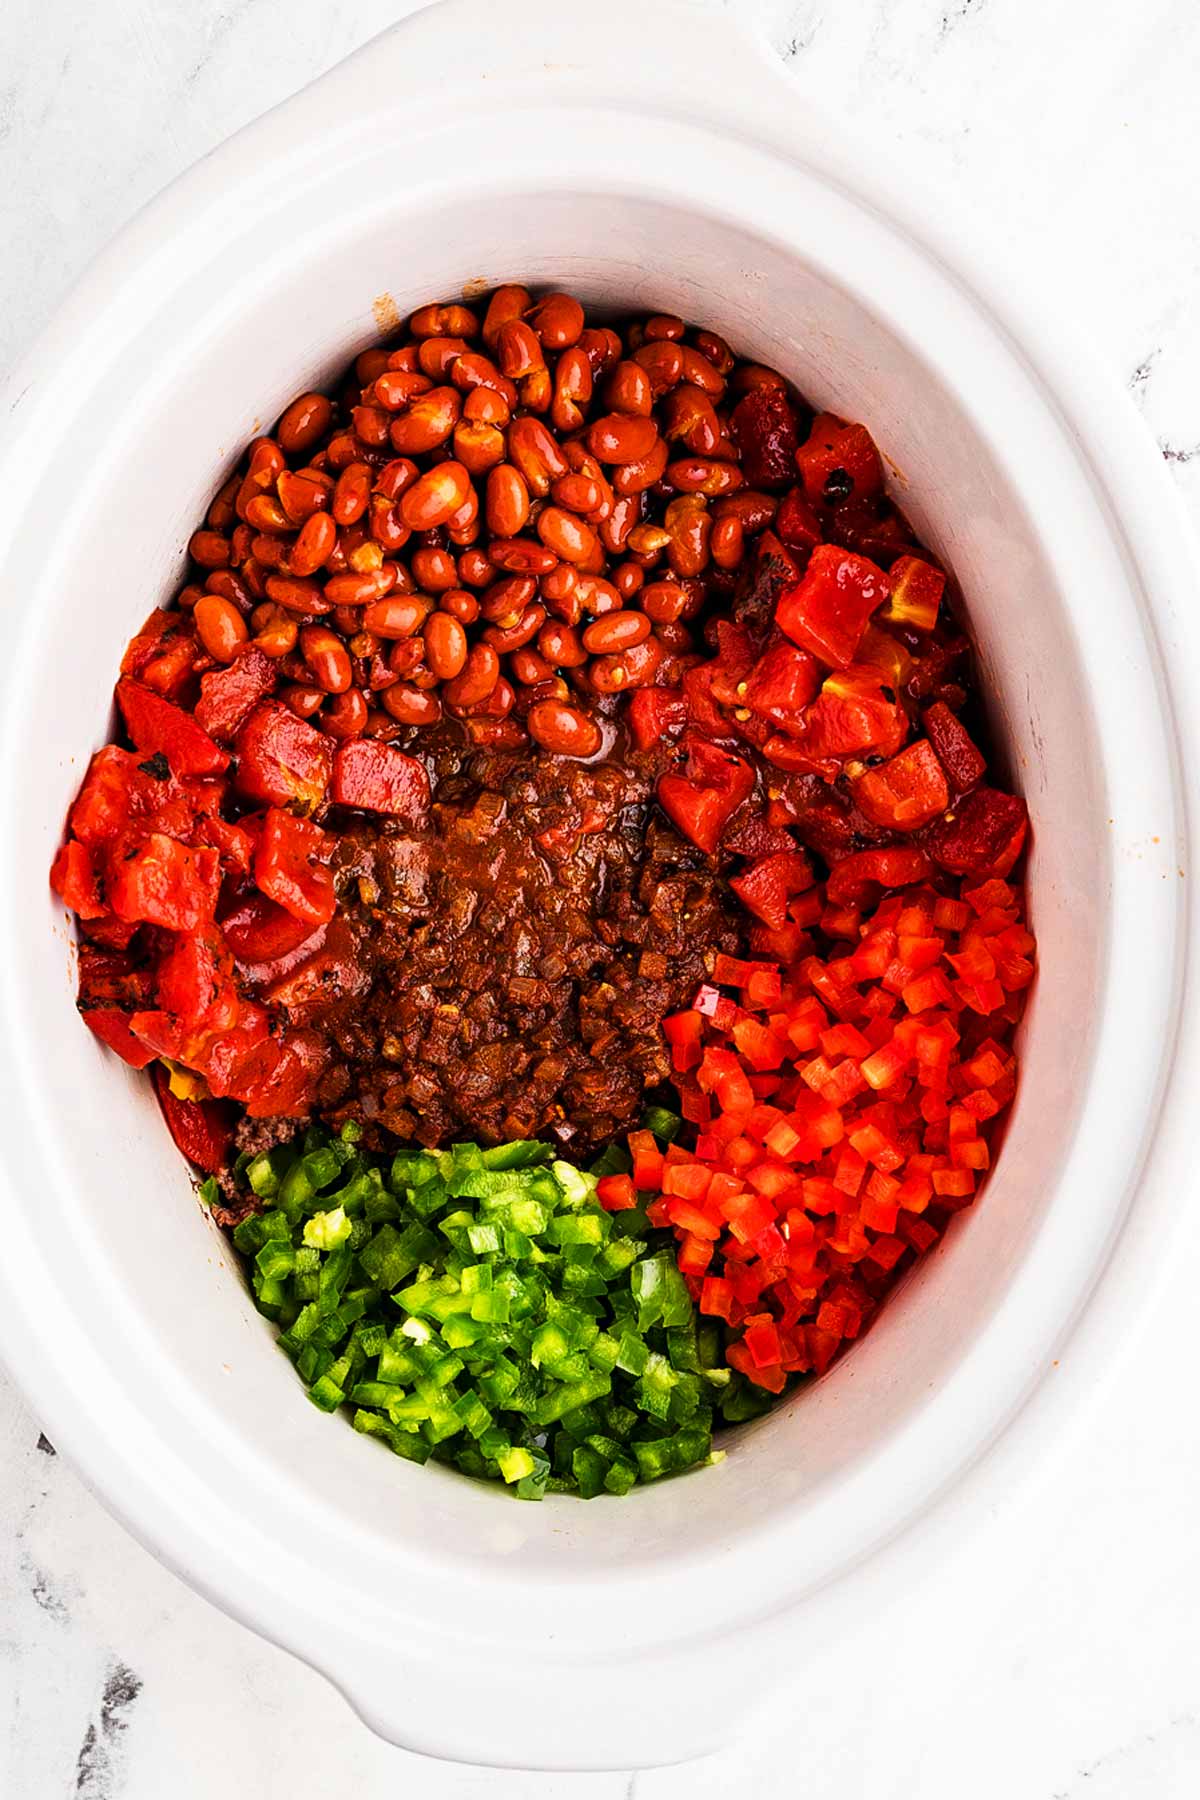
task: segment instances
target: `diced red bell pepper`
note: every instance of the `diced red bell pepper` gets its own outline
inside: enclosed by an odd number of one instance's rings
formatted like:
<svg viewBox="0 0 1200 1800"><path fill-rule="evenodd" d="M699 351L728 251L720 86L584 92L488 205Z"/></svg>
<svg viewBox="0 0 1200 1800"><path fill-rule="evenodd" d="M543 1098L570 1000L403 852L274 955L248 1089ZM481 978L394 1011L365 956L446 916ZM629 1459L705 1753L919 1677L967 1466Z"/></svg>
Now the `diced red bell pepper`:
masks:
<svg viewBox="0 0 1200 1800"><path fill-rule="evenodd" d="M769 926L779 928L786 922L788 902L795 895L813 886L813 874L807 857L801 851L793 850L761 858L738 876L730 879L730 886L747 908Z"/></svg>
<svg viewBox="0 0 1200 1800"><path fill-rule="evenodd" d="M747 483L752 489L772 491L783 487L793 480L798 438L794 409L784 389L769 387L749 390L738 402L730 415L729 428L742 460L742 472Z"/></svg>
<svg viewBox="0 0 1200 1800"><path fill-rule="evenodd" d="M780 1363L782 1354L778 1332L773 1320L767 1315L755 1316L754 1322L747 1320L744 1335L744 1341L757 1370Z"/></svg>
<svg viewBox="0 0 1200 1800"><path fill-rule="evenodd" d="M599 1202L608 1212L613 1212L632 1209L637 1206L637 1195L633 1180L629 1174L618 1174L600 1178L597 1184L596 1193Z"/></svg>
<svg viewBox="0 0 1200 1800"><path fill-rule="evenodd" d="M76 839L67 839L55 856L50 875L51 886L69 908L85 920L102 918L108 910L100 894L96 871L87 847Z"/></svg>
<svg viewBox="0 0 1200 1800"><path fill-rule="evenodd" d="M635 747L641 751L650 749L680 731L687 720L687 701L678 689L662 687L643 687L635 690L629 699L626 716Z"/></svg>
<svg viewBox="0 0 1200 1800"><path fill-rule="evenodd" d="M676 1071L684 1072L699 1065L702 1052L702 1017L696 1010L690 1010L667 1016L662 1022L663 1035L672 1048L672 1062Z"/></svg>
<svg viewBox="0 0 1200 1800"><path fill-rule="evenodd" d="M922 834L921 845L941 867L954 874L981 877L1004 877L1011 871L1024 845L1028 827L1028 811L1021 797L981 786L956 803L951 815L928 826Z"/></svg>
<svg viewBox="0 0 1200 1800"><path fill-rule="evenodd" d="M930 563L906 554L892 563L888 572L892 591L880 616L888 621L926 632L934 630L946 582L944 574Z"/></svg>
<svg viewBox="0 0 1200 1800"><path fill-rule="evenodd" d="M331 798L339 804L401 817L416 823L426 816L430 802L429 776L420 762L389 745L372 739L347 740L339 746L334 764Z"/></svg>
<svg viewBox="0 0 1200 1800"><path fill-rule="evenodd" d="M190 713L135 681L126 678L117 683L116 696L128 733L139 752L149 757L159 752L166 757L172 771L180 776L221 774L228 765L229 757L213 740Z"/></svg>
<svg viewBox="0 0 1200 1800"><path fill-rule="evenodd" d="M947 809L950 797L943 766L928 739L919 739L882 764L869 770L851 782L851 790L855 803L867 819L880 826L899 831L917 831Z"/></svg>
<svg viewBox="0 0 1200 1800"><path fill-rule="evenodd" d="M956 797L963 795L978 785L987 769L985 759L959 719L944 702L938 701L924 712L923 721L930 742L940 761L950 785Z"/></svg>
<svg viewBox="0 0 1200 1800"><path fill-rule="evenodd" d="M256 706L238 732L234 744L238 762L234 785L247 797L270 806L296 804L309 811L325 797L333 762L333 740L275 700L263 700Z"/></svg>
<svg viewBox="0 0 1200 1800"><path fill-rule="evenodd" d="M325 864L333 852L333 842L326 833L310 821L273 806L266 813L254 860L254 879L260 891L298 919L317 926L332 919L337 903L333 877Z"/></svg>
<svg viewBox="0 0 1200 1800"><path fill-rule="evenodd" d="M214 738L223 742L231 742L258 702L271 692L277 678L277 664L256 646L250 643L232 663L203 675L200 682L200 695L195 708L195 717L200 726Z"/></svg>
<svg viewBox="0 0 1200 1800"><path fill-rule="evenodd" d="M754 773L748 763L701 738L692 738L689 743L685 775L667 774L660 778L657 791L659 803L680 831L701 849L710 854L715 851L725 825L754 788Z"/></svg>
<svg viewBox="0 0 1200 1800"><path fill-rule="evenodd" d="M829 545L817 546L800 581L782 594L776 609L776 622L786 635L831 667L844 668L850 664L871 615L889 593L889 578L878 566L857 554Z"/></svg>
<svg viewBox="0 0 1200 1800"><path fill-rule="evenodd" d="M795 459L808 498L815 503L847 498L842 483L836 495L829 491L830 478L841 474L849 479L855 497L862 498L879 492L883 484L882 464L874 442L865 427L858 423L845 423L830 413L820 413L814 419L808 439L797 450Z"/></svg>
<svg viewBox="0 0 1200 1800"><path fill-rule="evenodd" d="M213 917L220 885L219 857L214 849L192 849L161 832L155 832L135 848L110 857L107 886L112 909L120 918L152 924L174 931L194 932Z"/></svg>
<svg viewBox="0 0 1200 1800"><path fill-rule="evenodd" d="M800 713L815 697L821 685L821 675L814 657L806 650L781 638L767 648L744 683L744 692L738 696L739 702L761 716L781 725L797 720Z"/></svg>
<svg viewBox="0 0 1200 1800"><path fill-rule="evenodd" d="M719 1106L727 1113L749 1111L754 1103L753 1092L736 1056L730 1052L711 1045L704 1051L697 1074L697 1082L702 1092L713 1094Z"/></svg>
<svg viewBox="0 0 1200 1800"><path fill-rule="evenodd" d="M181 1100L171 1092L169 1072L160 1066L153 1071L153 1080L160 1107L172 1138L184 1156L207 1174L217 1174L224 1165L233 1137L235 1114L231 1107L214 1100Z"/></svg>

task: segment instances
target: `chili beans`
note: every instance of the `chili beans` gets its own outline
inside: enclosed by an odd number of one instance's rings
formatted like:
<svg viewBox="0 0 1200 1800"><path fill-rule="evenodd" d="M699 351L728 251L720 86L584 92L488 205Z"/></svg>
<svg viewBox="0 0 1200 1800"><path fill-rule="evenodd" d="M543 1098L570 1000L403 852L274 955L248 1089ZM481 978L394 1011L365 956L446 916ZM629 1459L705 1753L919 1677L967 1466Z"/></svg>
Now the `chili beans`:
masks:
<svg viewBox="0 0 1200 1800"><path fill-rule="evenodd" d="M245 620L232 602L215 594L204 593L197 599L194 612L197 634L206 652L219 663L231 663L249 635Z"/></svg>
<svg viewBox="0 0 1200 1800"><path fill-rule="evenodd" d="M781 499L748 487L741 420L731 432L730 415L746 396L771 393L761 413L778 433L781 407L793 406L781 374L738 359L721 337L663 313L619 329L590 325L577 298L507 284L480 307L436 300L416 309L400 344L362 351L334 397L302 392L224 484L188 543L194 572L185 597L206 668L228 668L253 647L273 660L279 698L329 736L407 740L450 714L474 744L500 748L532 743L559 756L595 757L623 693L654 683L676 686L702 653L709 605L724 617Z"/></svg>
<svg viewBox="0 0 1200 1800"><path fill-rule="evenodd" d="M427 620L424 630L425 655L429 668L439 681L451 681L461 673L467 660L468 646L466 632L462 624L448 613L438 611Z"/></svg>
<svg viewBox="0 0 1200 1800"><path fill-rule="evenodd" d="M603 743L601 730L592 717L577 707L560 700L547 698L539 701L531 707L526 717L527 728L536 742L548 751L577 758L593 756Z"/></svg>

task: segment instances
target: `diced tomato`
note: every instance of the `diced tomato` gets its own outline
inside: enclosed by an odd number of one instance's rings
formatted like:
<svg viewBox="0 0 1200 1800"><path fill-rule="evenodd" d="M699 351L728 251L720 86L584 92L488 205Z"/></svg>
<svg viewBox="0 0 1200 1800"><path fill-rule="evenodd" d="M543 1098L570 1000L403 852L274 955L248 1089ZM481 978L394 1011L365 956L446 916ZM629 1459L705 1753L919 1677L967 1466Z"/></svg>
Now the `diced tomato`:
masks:
<svg viewBox="0 0 1200 1800"><path fill-rule="evenodd" d="M765 650L744 684L744 692L738 696L741 704L763 717L781 725L797 721L800 713L813 700L821 685L821 676L814 657L795 644L779 639Z"/></svg>
<svg viewBox="0 0 1200 1800"><path fill-rule="evenodd" d="M333 1002L363 992L372 979L369 969L365 967L349 925L341 915L335 914L318 949L269 984L265 990L265 998L271 1006L283 1009L294 1024L307 1024Z"/></svg>
<svg viewBox="0 0 1200 1800"><path fill-rule="evenodd" d="M923 721L928 737L956 796L961 796L978 785L987 769L985 759L956 715L943 702L939 701L924 712Z"/></svg>
<svg viewBox="0 0 1200 1800"><path fill-rule="evenodd" d="M779 928L786 922L788 901L795 895L813 886L813 874L808 858L800 851L793 850L761 858L738 876L731 879L730 886L745 906L769 926Z"/></svg>
<svg viewBox="0 0 1200 1800"><path fill-rule="evenodd" d="M239 899L230 910L223 912L220 922L225 941L239 963L247 965L274 964L302 946L315 935L311 923L288 912L274 901L258 893L250 893Z"/></svg>
<svg viewBox="0 0 1200 1800"><path fill-rule="evenodd" d="M254 860L254 879L260 891L298 919L313 925L325 924L333 915L337 905L333 877L325 866L334 848L332 839L315 824L273 806L266 812Z"/></svg>
<svg viewBox="0 0 1200 1800"><path fill-rule="evenodd" d="M683 694L675 688L646 687L635 690L630 697L626 715L635 748L644 751L675 735L687 720L687 703Z"/></svg>
<svg viewBox="0 0 1200 1800"><path fill-rule="evenodd" d="M907 732L907 718L902 708L885 698L880 671L856 665L827 678L816 700L806 708L798 727L793 727L789 735L769 738L763 750L767 758L781 767L822 773L828 781L835 778L844 759L871 751L888 756L899 749ZM803 823L811 821L816 809L807 808Z"/></svg>
<svg viewBox="0 0 1200 1800"><path fill-rule="evenodd" d="M172 771L179 776L220 774L228 766L229 758L190 713L135 681L126 678L117 683L116 696L129 734L139 752L149 756L160 753L166 757Z"/></svg>
<svg viewBox="0 0 1200 1800"><path fill-rule="evenodd" d="M1020 797L980 786L957 803L951 816L928 826L922 835L922 846L937 863L952 874L982 877L1004 877L1011 871L1024 845L1028 827L1027 807Z"/></svg>
<svg viewBox="0 0 1200 1800"><path fill-rule="evenodd" d="M246 646L232 663L203 675L200 682L200 695L195 708L195 719L211 737L222 742L231 742L258 702L271 692L277 676L277 664L254 645Z"/></svg>
<svg viewBox="0 0 1200 1800"><path fill-rule="evenodd" d="M129 1022L131 1014L121 1009L108 1007L81 1008L81 1015L85 1023L98 1039L135 1069L144 1069L154 1058L155 1052L140 1042L131 1031Z"/></svg>
<svg viewBox="0 0 1200 1800"><path fill-rule="evenodd" d="M172 776L164 758L139 762L138 756L115 745L106 745L94 754L68 818L71 832L91 849L110 844L119 837L159 830L173 836L186 837L194 823L194 809L182 785Z"/></svg>
<svg viewBox="0 0 1200 1800"><path fill-rule="evenodd" d="M742 470L747 485L753 489L771 491L785 486L793 480L798 437L794 410L785 390L772 387L749 390L738 402L730 415L729 428L742 460Z"/></svg>
<svg viewBox="0 0 1200 1800"><path fill-rule="evenodd" d="M318 1082L329 1063L330 1053L327 1042L317 1032L289 1030L279 1042L277 1055L269 1068L257 1073L253 1081L246 1084L241 1094L249 1117L302 1117L312 1110Z"/></svg>
<svg viewBox="0 0 1200 1800"><path fill-rule="evenodd" d="M776 623L787 636L829 666L842 669L850 664L872 612L882 604L889 591L889 578L877 565L860 556L831 545L820 545L814 550L801 580L782 594L776 609Z"/></svg>
<svg viewBox="0 0 1200 1800"><path fill-rule="evenodd" d="M822 541L824 534L818 515L798 487L793 487L781 500L774 519L774 530L785 545L796 551L809 552Z"/></svg>
<svg viewBox="0 0 1200 1800"><path fill-rule="evenodd" d="M838 901L849 900L870 892L872 883L888 889L916 884L928 878L932 871L929 857L921 850L907 846L865 851L850 856L839 862L829 876L827 891L831 899Z"/></svg>
<svg viewBox="0 0 1200 1800"><path fill-rule="evenodd" d="M155 609L126 648L121 664L121 675L135 678L145 686L171 700L179 700L192 680L197 648L191 616L183 612Z"/></svg>
<svg viewBox="0 0 1200 1800"><path fill-rule="evenodd" d="M914 556L904 555L892 563L889 572L891 592L880 616L891 622L926 632L934 630L945 586L945 575L931 564Z"/></svg>
<svg viewBox="0 0 1200 1800"><path fill-rule="evenodd" d="M949 789L943 767L928 739L919 739L884 763L867 771L850 783L855 803L866 818L878 825L899 831L916 831L945 811L949 803Z"/></svg>
<svg viewBox="0 0 1200 1800"><path fill-rule="evenodd" d="M808 439L797 450L795 459L809 500L818 503L845 498L845 484L838 482L836 492L830 491L839 476L847 479L856 497L870 496L882 489L883 473L878 451L868 431L859 423L845 423L832 414L820 413L814 418Z"/></svg>
<svg viewBox="0 0 1200 1800"><path fill-rule="evenodd" d="M250 873L258 832L258 820L253 818L247 823L233 823L214 815L206 815L198 823L193 839L209 845L218 851L224 869L245 876Z"/></svg>
<svg viewBox="0 0 1200 1800"><path fill-rule="evenodd" d="M110 859L107 882L109 898L114 912L123 919L144 922L177 931L194 932L214 915L220 881L218 853L210 849L193 850L161 832L153 832L143 843Z"/></svg>
<svg viewBox="0 0 1200 1800"><path fill-rule="evenodd" d="M160 1066L153 1070L153 1079L159 1104L173 1140L184 1156L207 1174L216 1174L224 1165L233 1136L234 1113L232 1108L213 1100L181 1100L171 1092L169 1072Z"/></svg>
<svg viewBox="0 0 1200 1800"><path fill-rule="evenodd" d="M418 822L427 814L430 802L429 778L421 762L389 745L370 738L344 741L338 749L334 763L331 797L338 804L387 814Z"/></svg>
<svg viewBox="0 0 1200 1800"><path fill-rule="evenodd" d="M76 839L67 839L55 856L50 875L51 886L69 908L85 920L102 918L108 910L100 894L96 871L87 847Z"/></svg>
<svg viewBox="0 0 1200 1800"><path fill-rule="evenodd" d="M256 706L238 732L234 744L238 763L234 784L246 797L267 805L297 805L309 811L325 797L333 762L333 741L281 703L265 699Z"/></svg>
<svg viewBox="0 0 1200 1800"><path fill-rule="evenodd" d="M686 775L666 774L660 778L657 791L659 803L680 831L701 849L711 854L715 851L725 825L753 789L755 773L746 762L701 738L692 738L688 744Z"/></svg>

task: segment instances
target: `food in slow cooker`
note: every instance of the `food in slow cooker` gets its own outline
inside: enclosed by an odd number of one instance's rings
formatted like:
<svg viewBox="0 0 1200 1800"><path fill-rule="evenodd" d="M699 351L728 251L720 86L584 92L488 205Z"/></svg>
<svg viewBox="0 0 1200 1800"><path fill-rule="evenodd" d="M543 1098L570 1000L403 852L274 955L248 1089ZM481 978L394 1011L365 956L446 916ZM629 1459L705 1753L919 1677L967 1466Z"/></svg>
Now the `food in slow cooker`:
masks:
<svg viewBox="0 0 1200 1800"><path fill-rule="evenodd" d="M1016 871L1028 828L1024 801L990 781L970 644L940 566L893 504L868 430L810 408L781 375L673 316L594 326L576 298L509 285L476 306L423 305L397 343L363 351L340 386L299 396L231 474L189 542L190 578L130 641L116 690L121 734L91 759L51 879L80 922L79 1011L99 1039L152 1078L175 1142L205 1175L216 1215L255 1256L254 1288L319 1404L370 1388L378 1417L469 1472L507 1478L471 1430L506 1432L524 1490L593 1487L595 1437L620 1445L598 1477L613 1492L646 1445L686 1428L702 1461L713 1415L736 1420L830 1362L975 1191L1017 1079L1013 1035L1035 967ZM453 1169L539 1141L548 1145L499 1210L575 1166L588 1219L603 1210L640 1259L671 1251L715 1359L678 1339L652 1352L690 1382L662 1415L612 1400L614 1376L584 1326L562 1356L598 1392L567 1411L553 1446L532 1402L522 1434L471 1411L490 1363L510 1352L540 1397L527 1326L491 1318L467 1345L461 1300L500 1268L559 1258L542 1307L570 1302L595 1323L611 1300L597 1266L609 1243L526 1249L512 1220L457 1222ZM369 1270L380 1220L355 1207L379 1173L386 1204L407 1220L430 1154L437 1172L416 1289L449 1304L446 1316L406 1313L452 1390L434 1409L428 1372L389 1385L377 1332L404 1305ZM321 1243L329 1183L292 1179L296 1204L273 1208L263 1185L295 1168L350 1166L345 1237ZM683 1122L672 1142L652 1128L665 1103Z"/></svg>

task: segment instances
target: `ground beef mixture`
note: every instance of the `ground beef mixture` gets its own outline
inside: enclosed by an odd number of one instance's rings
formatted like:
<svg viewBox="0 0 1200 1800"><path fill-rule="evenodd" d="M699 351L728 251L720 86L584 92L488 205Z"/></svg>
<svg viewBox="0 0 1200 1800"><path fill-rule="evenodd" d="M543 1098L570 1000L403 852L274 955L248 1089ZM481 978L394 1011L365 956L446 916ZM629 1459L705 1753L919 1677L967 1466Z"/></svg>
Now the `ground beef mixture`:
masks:
<svg viewBox="0 0 1200 1800"><path fill-rule="evenodd" d="M544 1135L583 1155L636 1124L648 1093L667 1079L671 1064L659 1027L664 1015L689 1005L716 952L744 948L737 906L711 861L675 833L653 802L653 777L615 759L591 765L525 752L467 752L445 742L429 757L436 794L427 830L346 815L338 850L339 945L322 992L291 1011L298 1022L328 1032L336 1054L319 1092L318 1113L335 1124L349 1117L426 1146ZM261 1149L263 1120L247 1126Z"/></svg>

